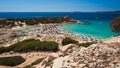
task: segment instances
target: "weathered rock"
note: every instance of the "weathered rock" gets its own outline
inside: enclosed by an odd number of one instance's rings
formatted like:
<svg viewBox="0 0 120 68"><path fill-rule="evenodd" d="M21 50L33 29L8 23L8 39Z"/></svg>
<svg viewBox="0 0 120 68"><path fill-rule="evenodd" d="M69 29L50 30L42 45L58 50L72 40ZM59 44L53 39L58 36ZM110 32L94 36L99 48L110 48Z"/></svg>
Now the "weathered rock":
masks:
<svg viewBox="0 0 120 68"><path fill-rule="evenodd" d="M49 56L42 62L43 66L45 65L45 66L53 68L120 68L120 43L98 43L100 44L95 44L88 47L87 48L83 47L77 47L76 45L72 44L67 45L62 47L60 50L62 52L56 53L58 54L53 54ZM60 56L63 55L65 56Z"/></svg>
<svg viewBox="0 0 120 68"><path fill-rule="evenodd" d="M63 53L59 52L61 53L58 53L59 57L63 56Z"/></svg>
<svg viewBox="0 0 120 68"><path fill-rule="evenodd" d="M96 62L91 62L93 63L89 63L89 67L94 68L96 68Z"/></svg>
<svg viewBox="0 0 120 68"><path fill-rule="evenodd" d="M51 54L43 60L40 64L36 65L35 64L35 68L43 68L41 67L46 68L47 65L48 67L53 63L51 61L55 60L54 59L59 57L60 56L56 53L53 53Z"/></svg>
<svg viewBox="0 0 120 68"><path fill-rule="evenodd" d="M73 62L75 63L70 63L71 67L74 68L77 66L77 63Z"/></svg>
<svg viewBox="0 0 120 68"><path fill-rule="evenodd" d="M57 53L54 53L50 54L46 59L45 57L45 61L49 62L50 61L54 60L55 58L59 57Z"/></svg>
<svg viewBox="0 0 120 68"><path fill-rule="evenodd" d="M68 65L67 62L69 60L69 56L64 56L66 57L60 57L54 60L53 63L53 64L52 68L61 68L70 67L66 65Z"/></svg>
<svg viewBox="0 0 120 68"><path fill-rule="evenodd" d="M79 64L79 68L82 68L86 66L86 64Z"/></svg>
<svg viewBox="0 0 120 68"><path fill-rule="evenodd" d="M78 48L78 46L74 44L70 44L65 46L64 46L59 50L65 55L67 55L71 53Z"/></svg>

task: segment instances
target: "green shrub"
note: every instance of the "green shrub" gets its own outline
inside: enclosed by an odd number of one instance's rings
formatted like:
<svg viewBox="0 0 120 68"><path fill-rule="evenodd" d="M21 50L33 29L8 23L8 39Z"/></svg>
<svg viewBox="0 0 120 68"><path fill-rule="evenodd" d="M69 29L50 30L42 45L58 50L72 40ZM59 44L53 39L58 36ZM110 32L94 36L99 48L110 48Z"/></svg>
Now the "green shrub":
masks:
<svg viewBox="0 0 120 68"><path fill-rule="evenodd" d="M57 43L53 41L42 41L42 42L39 40L31 39L27 39L29 40L25 40L21 42L14 44L8 47L1 47L0 49L0 53L9 52L10 51L19 52L23 52L36 51L57 51L58 49L58 43Z"/></svg>
<svg viewBox="0 0 120 68"><path fill-rule="evenodd" d="M45 23L43 24L52 23L56 23L69 22L73 19L67 16L63 16L61 17L47 17L33 18L10 18L2 20L0 20L0 25L3 25L1 26L0 27L9 26L10 24L11 27L15 26L15 23L13 22L19 22L17 21L25 22L27 26L28 25L36 25L40 23Z"/></svg>
<svg viewBox="0 0 120 68"><path fill-rule="evenodd" d="M32 68L32 65L25 65L27 66L23 67L24 68Z"/></svg>
<svg viewBox="0 0 120 68"><path fill-rule="evenodd" d="M0 53L7 52L9 52L10 51L8 47L0 47Z"/></svg>
<svg viewBox="0 0 120 68"><path fill-rule="evenodd" d="M88 47L89 46L95 43L96 42L87 42L85 43L80 43L78 46Z"/></svg>
<svg viewBox="0 0 120 68"><path fill-rule="evenodd" d="M45 41L41 42L42 43L38 46L38 50L47 51L57 51L59 47L58 48L58 43L57 43L53 41Z"/></svg>
<svg viewBox="0 0 120 68"><path fill-rule="evenodd" d="M37 46L39 46L42 43L39 40L35 40L35 39L29 39L22 42L20 42L11 46L13 49L12 50L16 52L28 52L28 51L36 51ZM13 47L12 46L13 46Z"/></svg>
<svg viewBox="0 0 120 68"><path fill-rule="evenodd" d="M32 65L36 65L40 63L40 61L41 63L44 58L39 58L41 59L38 59L31 64Z"/></svg>
<svg viewBox="0 0 120 68"><path fill-rule="evenodd" d="M0 58L0 65L9 66L15 66L20 64L24 62L25 60L23 57L19 56L13 56L11 57L4 57Z"/></svg>
<svg viewBox="0 0 120 68"><path fill-rule="evenodd" d="M78 44L78 41L72 39L68 37L67 36L64 40L63 38L62 44L65 45L72 43L73 44Z"/></svg>
<svg viewBox="0 0 120 68"><path fill-rule="evenodd" d="M0 27L10 26L11 27L15 26L15 23L14 22L10 22L6 20L0 20L0 24L1 26Z"/></svg>
<svg viewBox="0 0 120 68"><path fill-rule="evenodd" d="M14 49L15 52L22 52L35 51L57 51L58 49L58 43L51 41L42 41L44 42L36 41L32 42L34 41L30 42L27 42L23 44L22 45L15 48Z"/></svg>

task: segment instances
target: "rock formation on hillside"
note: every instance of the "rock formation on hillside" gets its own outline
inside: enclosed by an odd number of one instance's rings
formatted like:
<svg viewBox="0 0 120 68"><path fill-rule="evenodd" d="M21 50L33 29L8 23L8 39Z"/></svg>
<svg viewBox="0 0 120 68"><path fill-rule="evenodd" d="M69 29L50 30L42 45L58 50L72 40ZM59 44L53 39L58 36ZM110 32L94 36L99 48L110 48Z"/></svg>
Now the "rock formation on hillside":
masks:
<svg viewBox="0 0 120 68"><path fill-rule="evenodd" d="M34 66L32 67L39 68L120 68L120 42L116 41L118 42L114 42L110 43L110 42L108 43L106 42L94 44L86 48L84 47L77 47L76 45L72 44L67 45L62 47L60 50L60 52L52 54L43 60L40 64ZM120 37L118 37L114 38L113 39L114 41L116 38L118 39L116 40L120 39ZM112 39L112 38L107 40L105 41L107 41Z"/></svg>

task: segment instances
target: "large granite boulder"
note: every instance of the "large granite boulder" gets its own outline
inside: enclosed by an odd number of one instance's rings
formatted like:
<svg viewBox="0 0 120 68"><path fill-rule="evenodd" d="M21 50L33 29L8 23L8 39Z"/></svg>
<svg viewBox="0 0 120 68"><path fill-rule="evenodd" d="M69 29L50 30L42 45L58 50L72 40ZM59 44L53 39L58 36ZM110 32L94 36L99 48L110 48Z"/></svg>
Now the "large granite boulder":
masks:
<svg viewBox="0 0 120 68"><path fill-rule="evenodd" d="M70 45L63 46L60 50L63 54L64 55L68 55L75 51L78 47L77 45L73 44L68 44Z"/></svg>
<svg viewBox="0 0 120 68"><path fill-rule="evenodd" d="M51 67L49 66L52 65L52 62L54 59L59 57L59 54L55 53L53 53L51 54L43 60L40 64L33 66L35 68L46 68L47 66Z"/></svg>

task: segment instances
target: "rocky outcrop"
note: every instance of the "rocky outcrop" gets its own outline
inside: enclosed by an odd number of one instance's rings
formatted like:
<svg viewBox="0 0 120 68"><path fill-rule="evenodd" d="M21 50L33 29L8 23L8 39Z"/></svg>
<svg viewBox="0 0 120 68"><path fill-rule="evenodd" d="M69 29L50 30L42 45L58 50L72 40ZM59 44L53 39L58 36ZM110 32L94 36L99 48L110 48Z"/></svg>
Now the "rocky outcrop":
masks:
<svg viewBox="0 0 120 68"><path fill-rule="evenodd" d="M110 26L112 29L112 31L116 32L120 32L120 16L119 16L115 18L114 18L110 24Z"/></svg>
<svg viewBox="0 0 120 68"><path fill-rule="evenodd" d="M59 52L50 54L50 55L43 60L40 64L34 66L32 67L39 68L56 68L57 65L57 68L61 68L62 65L63 67L62 63L63 65L62 61L66 60L69 56L66 57L66 55L70 55L70 54L75 51L72 50L75 50L79 47L74 44L70 44L65 46L63 46L62 49L61 47ZM59 66L58 67L58 65L59 65Z"/></svg>
<svg viewBox="0 0 120 68"><path fill-rule="evenodd" d="M51 67L52 63L51 61L52 61L57 58L59 57L59 53L53 53L51 54L43 60L40 64L34 66L32 67L38 68L42 68Z"/></svg>
<svg viewBox="0 0 120 68"><path fill-rule="evenodd" d="M17 33L16 31L10 29L4 28L0 28L0 48L3 44L4 45L10 41L12 41L15 37Z"/></svg>
<svg viewBox="0 0 120 68"><path fill-rule="evenodd" d="M103 43L120 43L120 36L115 37L109 38L103 41Z"/></svg>
<svg viewBox="0 0 120 68"><path fill-rule="evenodd" d="M60 49L61 53L63 53L63 55L68 55L75 51L78 47L78 46L74 44L71 44L64 46L61 48Z"/></svg>
<svg viewBox="0 0 120 68"><path fill-rule="evenodd" d="M72 44L71 44L64 46L61 48L59 53L55 53L50 59L50 56L49 56L40 64L42 64L41 67L38 67L35 68L39 68L43 67L44 68L120 68L120 42L113 42L115 43L111 42L113 43L102 43L94 44L86 48L84 47L77 47L76 45ZM57 56L53 58L52 58L53 56ZM47 58L47 63L46 61ZM38 66L40 66L39 64Z"/></svg>

